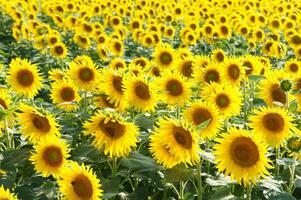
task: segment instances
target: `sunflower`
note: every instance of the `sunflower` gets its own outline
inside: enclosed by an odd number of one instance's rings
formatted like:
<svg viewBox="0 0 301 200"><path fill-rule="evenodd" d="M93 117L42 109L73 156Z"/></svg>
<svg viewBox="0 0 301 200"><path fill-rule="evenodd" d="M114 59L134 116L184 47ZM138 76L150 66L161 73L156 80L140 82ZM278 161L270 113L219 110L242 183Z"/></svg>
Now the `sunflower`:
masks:
<svg viewBox="0 0 301 200"><path fill-rule="evenodd" d="M67 73L74 84L74 85L80 89L87 90L93 90L95 87L100 78L100 73L98 70L90 57L83 55L81 56L77 56L70 64L69 69Z"/></svg>
<svg viewBox="0 0 301 200"><path fill-rule="evenodd" d="M138 138L139 132L138 127L132 123L126 122L122 117L115 113L111 114L102 113L98 113L90 118L91 119L84 124L85 134L91 134L95 137L92 143L99 149L103 149L105 155L109 155L111 157L124 157L128 155L132 148L136 147L136 143L138 142Z"/></svg>
<svg viewBox="0 0 301 200"><path fill-rule="evenodd" d="M165 69L169 68L177 63L176 61L177 61L174 50L170 45L166 44L160 44L162 45L157 45L154 52L154 60L157 66L161 69Z"/></svg>
<svg viewBox="0 0 301 200"><path fill-rule="evenodd" d="M47 44L50 46L52 46L59 42L60 42L60 35L55 32L51 33L50 32L47 36Z"/></svg>
<svg viewBox="0 0 301 200"><path fill-rule="evenodd" d="M258 58L258 57L250 55L246 55L242 57L241 56L241 61L243 66L245 69L245 74L246 76L253 75L259 75L261 71L261 66L263 66L263 65Z"/></svg>
<svg viewBox="0 0 301 200"><path fill-rule="evenodd" d="M16 194L10 193L9 189L6 189L2 186L4 185L1 185L0 190L0 199L3 200L1 199L6 200L18 200L18 198L14 195Z"/></svg>
<svg viewBox="0 0 301 200"><path fill-rule="evenodd" d="M191 85L188 81L187 83L187 78L185 78L177 71L172 71L166 70L168 71L164 71L160 78L156 81L157 90L159 91L159 96L157 97L163 101L163 102L168 104L171 105L182 105L186 102L185 101L189 99L192 93L191 90Z"/></svg>
<svg viewBox="0 0 301 200"><path fill-rule="evenodd" d="M222 63L226 57L226 56L225 52L221 49L214 49L212 52L212 53L211 57L213 61L218 63Z"/></svg>
<svg viewBox="0 0 301 200"><path fill-rule="evenodd" d="M107 96L108 94L108 99L110 104L114 104L115 106L119 105L117 106L123 107L125 104L126 103L125 98L123 80L123 76L120 72L114 71L110 69L104 69L102 72L103 79L102 80L100 84L102 85L101 89Z"/></svg>
<svg viewBox="0 0 301 200"><path fill-rule="evenodd" d="M187 107L183 114L185 120L188 122L192 123L193 125L197 126L207 121L208 120L210 120L208 124L205 128L200 131L199 136L202 138L206 138L210 139L216 136L221 127L222 123L221 122L221 117L220 117L218 108L213 104L212 104L205 102L200 101L196 101L194 102L189 104L188 109Z"/></svg>
<svg viewBox="0 0 301 200"><path fill-rule="evenodd" d="M287 100L286 93L282 90L280 86L280 82L279 78L276 73L270 72L271 73L267 74L266 79L262 80L259 84L260 84L259 87L260 91L259 96L270 106L274 106L275 104L275 102L280 103L283 105L285 105L287 104Z"/></svg>
<svg viewBox="0 0 301 200"><path fill-rule="evenodd" d="M234 85L239 86L241 82L244 77L245 73L245 71L242 64L239 59L233 58L227 58L225 62L222 67L221 74L222 74L222 78Z"/></svg>
<svg viewBox="0 0 301 200"><path fill-rule="evenodd" d="M229 117L236 115L239 115L242 102L242 96L240 91L239 88L231 85L227 82L223 82L225 83L217 84L215 83L207 86L204 88L202 98L207 101L205 102L211 103L216 105L219 110L221 115L226 118Z"/></svg>
<svg viewBox="0 0 301 200"><path fill-rule="evenodd" d="M54 104L55 104L59 107L67 111L71 111L75 110L78 106L75 104L80 101L80 96L78 95L78 91L76 87L69 81L65 80L67 79L62 79L64 80L54 82L52 85L52 88L50 96Z"/></svg>
<svg viewBox="0 0 301 200"><path fill-rule="evenodd" d="M117 105L115 106L114 102L112 103L110 103L108 96L104 94L99 94L101 95L95 95L93 99L94 103L96 107L101 109L106 108L110 108L120 111L118 110L123 110Z"/></svg>
<svg viewBox="0 0 301 200"><path fill-rule="evenodd" d="M301 62L296 59L291 59L287 61L286 62L284 66L284 67L286 71L287 72L291 75L293 76L294 75L300 74Z"/></svg>
<svg viewBox="0 0 301 200"><path fill-rule="evenodd" d="M193 76L195 80L195 82L200 83L209 83L207 84L214 83L220 83L222 78L221 75L221 70L218 66L218 63L209 63L209 64L202 68L199 68L194 71L194 75Z"/></svg>
<svg viewBox="0 0 301 200"><path fill-rule="evenodd" d="M61 58L65 58L67 56L67 52L68 52L67 48L63 43L59 42L55 44L51 47L51 53L54 57Z"/></svg>
<svg viewBox="0 0 301 200"><path fill-rule="evenodd" d="M126 78L124 83L125 89L125 94L129 104L133 106L136 109L142 111L154 111L155 109L157 97L156 96L153 83L150 82L146 80L141 76L138 76L134 77L128 77Z"/></svg>
<svg viewBox="0 0 301 200"><path fill-rule="evenodd" d="M269 171L268 173L267 168L271 168L270 161L266 156L267 152L267 148L265 144L261 142L258 138L252 137L253 133L242 129L232 128L228 130L228 134L223 134L222 137L217 139L218 144L214 145L214 153L216 157L215 160L217 164L218 171L223 172L227 175L230 175L231 179L235 180L239 183L245 186L251 182L254 184L262 177L269 176Z"/></svg>
<svg viewBox="0 0 301 200"><path fill-rule="evenodd" d="M83 34L76 33L73 38L74 42L80 47L84 49L88 49L91 45L91 41L89 37Z"/></svg>
<svg viewBox="0 0 301 200"><path fill-rule="evenodd" d="M182 120L166 119L159 119L158 127L155 131L150 137L150 142L149 146L150 151L155 159L157 163L162 164L165 168L170 168L178 164L183 163L192 165L198 162L200 158L198 152L199 154L201 150L198 145L199 139L198 135L187 122Z"/></svg>
<svg viewBox="0 0 301 200"><path fill-rule="evenodd" d="M10 107L11 103L11 99L9 97L8 91L6 89L2 88L0 88L0 109L2 109L6 110Z"/></svg>
<svg viewBox="0 0 301 200"><path fill-rule="evenodd" d="M54 81L62 81L65 76L65 73L63 69L56 68L52 68L48 73L49 77L48 75L49 80Z"/></svg>
<svg viewBox="0 0 301 200"><path fill-rule="evenodd" d="M110 46L109 48L111 52L114 56L118 56L120 57L122 56L124 52L123 53L124 49L124 46L122 42L123 41L118 40L120 39L115 39L115 38L110 41Z"/></svg>
<svg viewBox="0 0 301 200"><path fill-rule="evenodd" d="M33 152L30 159L34 166L35 166L35 170L39 173L41 173L43 177L47 177L51 175L55 177L59 176L63 168L67 162L67 158L69 157L69 153L68 146L65 142L55 137L51 137L46 140L45 139L41 139L38 143L34 145L34 148L35 152Z"/></svg>
<svg viewBox="0 0 301 200"><path fill-rule="evenodd" d="M270 108L262 107L262 108L255 110L254 115L250 117L250 126L254 129L254 133L258 137L263 138L265 142L273 147L277 147L280 146L285 139L289 137L292 127L293 129L293 124L291 123L292 119L291 117L285 109L280 107L274 107Z"/></svg>
<svg viewBox="0 0 301 200"><path fill-rule="evenodd" d="M19 95L25 96L31 98L33 98L38 92L42 87L42 78L38 71L38 69L36 65L25 59L16 58L11 61L10 65L10 69L8 70L7 81L9 85L11 85L12 89Z"/></svg>
<svg viewBox="0 0 301 200"><path fill-rule="evenodd" d="M126 69L127 65L124 59L116 57L117 58L113 58L110 63L109 67L114 70L125 69Z"/></svg>
<svg viewBox="0 0 301 200"><path fill-rule="evenodd" d="M219 38L223 39L227 39L231 37L231 31L230 27L226 24L221 24L216 27L219 37Z"/></svg>
<svg viewBox="0 0 301 200"><path fill-rule="evenodd" d="M179 61L178 65L178 69L181 73L184 76L188 78L191 78L193 73L193 70L194 66L193 68L194 59L189 57L184 57L186 58L181 59L181 61Z"/></svg>
<svg viewBox="0 0 301 200"><path fill-rule="evenodd" d="M47 113L45 114L42 113L37 109L33 107L23 104L20 107L21 113L17 113L17 118L21 127L20 131L23 136L27 138L31 141L35 143L39 141L40 139L47 138L53 136L60 136L58 125L55 119L52 115Z"/></svg>
<svg viewBox="0 0 301 200"><path fill-rule="evenodd" d="M101 185L100 181L89 166L85 166L84 164L80 165L75 162L70 162L70 164L63 169L61 175L62 173L62 175L58 181L59 189L60 191L63 195L65 199L72 200L100 200L103 195L103 190L101 189Z"/></svg>

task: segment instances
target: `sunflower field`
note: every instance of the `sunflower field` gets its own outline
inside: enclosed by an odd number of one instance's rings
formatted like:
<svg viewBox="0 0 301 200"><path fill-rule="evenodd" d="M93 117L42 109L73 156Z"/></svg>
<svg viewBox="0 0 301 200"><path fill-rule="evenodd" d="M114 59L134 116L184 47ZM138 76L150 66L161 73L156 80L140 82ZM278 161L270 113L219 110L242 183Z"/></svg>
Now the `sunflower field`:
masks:
<svg viewBox="0 0 301 200"><path fill-rule="evenodd" d="M229 200L301 200L301 0L62 0L0 0L0 200L120 200Z"/></svg>

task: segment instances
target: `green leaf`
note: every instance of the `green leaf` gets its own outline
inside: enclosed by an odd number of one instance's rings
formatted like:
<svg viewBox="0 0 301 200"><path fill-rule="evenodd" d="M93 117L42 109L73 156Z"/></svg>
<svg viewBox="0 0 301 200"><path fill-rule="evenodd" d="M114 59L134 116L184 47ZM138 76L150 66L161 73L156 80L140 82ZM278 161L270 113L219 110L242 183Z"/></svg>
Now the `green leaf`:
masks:
<svg viewBox="0 0 301 200"><path fill-rule="evenodd" d="M211 193L212 195L211 194L209 199L227 200L234 199L234 195L232 195L230 191L231 191L230 188L231 187L221 187Z"/></svg>
<svg viewBox="0 0 301 200"><path fill-rule="evenodd" d="M20 186L20 187L15 188L14 193L17 194L18 198L21 199L27 200L28 198L28 200L31 199L36 199L36 196L33 190L32 190L28 187L24 186Z"/></svg>
<svg viewBox="0 0 301 200"><path fill-rule="evenodd" d="M107 199L111 198L115 196L119 193L120 183L121 180L120 177L115 177L109 180L109 179L102 178L102 189L104 190L104 194L103 198L106 199Z"/></svg>
<svg viewBox="0 0 301 200"><path fill-rule="evenodd" d="M152 129L152 128L154 125L154 119L144 115L143 115L141 116L140 116L135 119L135 123L136 125L144 130Z"/></svg>
<svg viewBox="0 0 301 200"><path fill-rule="evenodd" d="M156 171L162 169L162 167L158 166L154 161L154 160L149 157L143 155L137 152L131 152L128 158L122 158L120 162L120 165L131 170L132 171L140 172L151 171Z"/></svg>
<svg viewBox="0 0 301 200"><path fill-rule="evenodd" d="M281 193L276 195L271 197L271 199L276 200L296 200L296 198L287 193Z"/></svg>
<svg viewBox="0 0 301 200"><path fill-rule="evenodd" d="M294 164L297 165L298 163L299 162L295 160L290 158L280 158L276 160L277 164L286 166Z"/></svg>
<svg viewBox="0 0 301 200"><path fill-rule="evenodd" d="M165 173L165 182L171 182L169 183L176 182L184 181L192 177L193 173L193 169L187 168L186 167L181 165L178 165L170 169L167 169Z"/></svg>
<svg viewBox="0 0 301 200"><path fill-rule="evenodd" d="M298 104L296 100L294 100L290 102L288 110L291 112L295 112L297 110L298 106Z"/></svg>
<svg viewBox="0 0 301 200"><path fill-rule="evenodd" d="M281 181L276 180L271 177L267 177L264 179L259 181L258 186L261 187L278 192L282 192L283 190L282 186L281 185Z"/></svg>
<svg viewBox="0 0 301 200"><path fill-rule="evenodd" d="M209 177L205 180L208 185L216 187L219 186L226 186L232 183L231 179L229 177L225 177L221 176L216 179L213 179L213 177L209 178Z"/></svg>
<svg viewBox="0 0 301 200"><path fill-rule="evenodd" d="M196 128L197 131L200 131L206 128L209 124L211 120L212 119L209 119L205 121L198 125Z"/></svg>
<svg viewBox="0 0 301 200"><path fill-rule="evenodd" d="M249 80L254 81L258 81L266 79L266 77L262 75L250 75L248 76Z"/></svg>
<svg viewBox="0 0 301 200"><path fill-rule="evenodd" d="M22 163L26 161L29 158L30 154L30 148L20 148L22 149L9 150L2 152L2 158L0 161L0 168L5 170L9 170L13 169L18 166L22 166Z"/></svg>
<svg viewBox="0 0 301 200"><path fill-rule="evenodd" d="M259 98L255 98L254 100L253 98L253 105L258 107L259 106L265 106L266 104L263 99Z"/></svg>

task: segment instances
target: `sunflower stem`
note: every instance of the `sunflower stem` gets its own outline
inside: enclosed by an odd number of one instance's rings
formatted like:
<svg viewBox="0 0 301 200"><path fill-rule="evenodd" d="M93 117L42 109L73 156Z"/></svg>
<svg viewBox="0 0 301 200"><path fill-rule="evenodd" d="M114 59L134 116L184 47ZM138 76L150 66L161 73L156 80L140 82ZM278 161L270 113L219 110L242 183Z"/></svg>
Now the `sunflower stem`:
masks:
<svg viewBox="0 0 301 200"><path fill-rule="evenodd" d="M275 166L275 176L277 177L279 174L279 166L277 162L277 161L280 157L280 150L279 152L280 148L278 147L277 146L275 150L276 150Z"/></svg>
<svg viewBox="0 0 301 200"><path fill-rule="evenodd" d="M295 162L290 166L289 167L290 177L289 184L287 192L290 194L292 194L295 188L293 187L295 187L294 182L295 184L295 172L296 166ZM294 158L294 161L296 161L296 158Z"/></svg>
<svg viewBox="0 0 301 200"><path fill-rule="evenodd" d="M84 112L87 113L87 92L85 89L84 94Z"/></svg>
<svg viewBox="0 0 301 200"><path fill-rule="evenodd" d="M117 174L117 169L118 167L117 162L117 158L114 157L112 161L112 177L115 177Z"/></svg>
<svg viewBox="0 0 301 200"><path fill-rule="evenodd" d="M185 190L184 182L182 181L180 181L179 197L180 200L184 200L184 188Z"/></svg>
<svg viewBox="0 0 301 200"><path fill-rule="evenodd" d="M201 171L202 159L199 164L197 166L197 190L198 200L202 200L202 196L203 190L201 176Z"/></svg>
<svg viewBox="0 0 301 200"><path fill-rule="evenodd" d="M246 200L251 200L252 185L250 182L246 187Z"/></svg>

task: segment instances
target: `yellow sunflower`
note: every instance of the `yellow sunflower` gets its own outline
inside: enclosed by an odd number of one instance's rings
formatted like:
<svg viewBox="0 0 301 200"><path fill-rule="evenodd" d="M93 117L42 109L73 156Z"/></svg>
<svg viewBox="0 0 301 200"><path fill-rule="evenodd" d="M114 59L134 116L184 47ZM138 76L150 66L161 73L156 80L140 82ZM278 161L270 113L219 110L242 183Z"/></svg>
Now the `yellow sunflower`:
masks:
<svg viewBox="0 0 301 200"><path fill-rule="evenodd" d="M42 78L38 71L38 69L36 65L25 59L17 58L16 58L11 61L10 66L9 64L10 68L8 71L7 80L8 83L17 94L20 95L31 98L33 98L38 92L42 87Z"/></svg>
<svg viewBox="0 0 301 200"><path fill-rule="evenodd" d="M202 97L206 102L211 103L216 105L219 110L221 115L226 118L232 116L239 115L242 102L242 95L238 87L231 86L229 83L225 82L226 83L217 84L215 83L205 87L203 93Z"/></svg>
<svg viewBox="0 0 301 200"><path fill-rule="evenodd" d="M69 157L69 153L68 146L65 142L55 137L45 139L41 139L38 143L34 145L34 150L35 150L32 154L30 159L34 166L35 166L35 170L39 173L41 173L43 177L47 177L51 175L55 177L59 176L63 168L67 162L67 158Z"/></svg>
<svg viewBox="0 0 301 200"><path fill-rule="evenodd" d="M160 78L156 80L156 86L159 93L158 98L164 102L170 105L182 105L186 102L185 101L189 99L192 93L191 90L191 85L186 79L188 78L184 78L178 71L171 71L168 70L164 71Z"/></svg>
<svg viewBox="0 0 301 200"><path fill-rule="evenodd" d="M250 55L246 55L242 57L241 56L241 61L243 66L245 70L245 74L246 76L251 75L259 75L261 71L263 65L258 58L258 57Z"/></svg>
<svg viewBox="0 0 301 200"><path fill-rule="evenodd" d="M217 66L220 64L216 63L209 63L209 64L202 68L199 68L195 70L193 76L196 83L209 83L207 84L216 83L220 83L222 78L221 70L222 69Z"/></svg>
<svg viewBox="0 0 301 200"><path fill-rule="evenodd" d="M39 112L36 108L23 104L20 107L21 113L17 113L17 118L21 126L20 131L23 136L27 138L31 141L35 143L39 141L39 140L43 138L47 138L51 136L60 136L60 134L58 126L59 126L55 119L52 115L47 113L45 114Z"/></svg>
<svg viewBox="0 0 301 200"><path fill-rule="evenodd" d="M218 63L222 63L226 57L226 56L225 52L221 49L214 49L212 52L212 53L211 57L213 61Z"/></svg>
<svg viewBox="0 0 301 200"><path fill-rule="evenodd" d="M126 69L127 65L124 59L116 57L117 58L112 59L110 63L109 67L114 70L125 69Z"/></svg>
<svg viewBox="0 0 301 200"><path fill-rule="evenodd" d="M125 106L126 101L125 98L123 80L123 76L120 72L114 71L110 69L104 69L102 72L103 78L100 84L102 85L101 87L101 91L103 91L108 97L109 103L114 104L116 107L117 105L122 107Z"/></svg>
<svg viewBox="0 0 301 200"><path fill-rule="evenodd" d="M199 139L198 135L188 123L183 120L163 119L159 119L158 126L154 133L150 136L150 140L149 149L157 163L162 164L165 168L170 168L178 164L183 163L193 165L200 160L199 154L201 150L198 143Z"/></svg>
<svg viewBox="0 0 301 200"><path fill-rule="evenodd" d="M162 69L166 69L170 67L175 65L177 62L177 58L175 55L174 49L169 45L167 44L160 44L162 45L157 45L154 52L154 61L159 68Z"/></svg>
<svg viewBox="0 0 301 200"><path fill-rule="evenodd" d="M67 48L64 43L59 42L55 44L51 47L51 49L50 50L52 55L55 57L60 58L64 58L66 57L68 52Z"/></svg>
<svg viewBox="0 0 301 200"><path fill-rule="evenodd" d="M301 62L296 59L291 59L287 61L286 62L284 66L284 67L286 71L287 72L291 75L293 76L296 75L300 74L301 70L300 71L301 66Z"/></svg>
<svg viewBox="0 0 301 200"><path fill-rule="evenodd" d="M262 80L259 84L259 87L260 91L259 96L270 106L275 106L275 102L280 103L283 105L286 105L287 103L287 99L286 94L281 88L280 84L280 80L278 79L282 78L276 75L280 73L278 73L274 71L267 74L266 79Z"/></svg>
<svg viewBox="0 0 301 200"><path fill-rule="evenodd" d="M75 162L70 162L70 164L63 169L61 175L62 173L62 175L58 181L59 189L65 199L72 200L99 200L102 198L103 194L103 190L101 189L101 185L100 181L92 170L89 166L85 166L84 164L80 165Z"/></svg>
<svg viewBox="0 0 301 200"><path fill-rule="evenodd" d="M10 189L6 189L2 186L4 185L1 185L0 190L0 199L3 200L1 199L6 200L17 200L19 199L15 196L16 195L12 193L8 190Z"/></svg>
<svg viewBox="0 0 301 200"><path fill-rule="evenodd" d="M111 53L115 56L119 56L119 57L123 56L124 50L124 46L121 40L117 39L113 38L115 39L113 39L110 41L110 45L109 48Z"/></svg>
<svg viewBox="0 0 301 200"><path fill-rule="evenodd" d="M188 78L191 78L193 73L194 65L193 67L194 59L190 57L184 58L180 60L182 61L179 61L178 65L178 69L181 73L184 76Z"/></svg>
<svg viewBox="0 0 301 200"><path fill-rule="evenodd" d="M293 124L291 123L292 119L292 118L285 109L280 107L276 107L270 108L263 107L254 111L254 115L250 117L250 125L253 129L256 136L264 139L265 142L273 147L277 147L281 145L284 140L290 136L291 130L293 128Z"/></svg>
<svg viewBox="0 0 301 200"><path fill-rule="evenodd" d="M62 79L64 80L54 82L52 85L52 88L50 96L54 104L55 104L59 107L67 111L72 111L76 109L77 109L78 105L77 104L80 100L80 96L79 96L77 88L71 83L65 79Z"/></svg>
<svg viewBox="0 0 301 200"><path fill-rule="evenodd" d="M221 118L219 114L219 110L218 109L214 104L200 101L196 101L194 102L189 104L188 108L186 108L183 114L184 119L186 120L195 126L197 126L207 121L208 120L210 120L207 126L199 132L199 136L202 138L206 138L210 139L216 136L218 132L221 128L222 124Z"/></svg>
<svg viewBox="0 0 301 200"><path fill-rule="evenodd" d="M258 138L254 137L252 132L240 129L232 128L228 130L228 134L223 134L222 137L217 139L218 144L214 145L214 153L216 157L215 160L217 164L218 171L222 172L231 177L231 179L235 180L239 183L245 186L251 182L254 184L262 177L269 176L269 171L268 173L267 168L271 168L270 161L266 156L267 152L267 148L265 144L261 142Z"/></svg>
<svg viewBox="0 0 301 200"><path fill-rule="evenodd" d="M83 34L76 33L73 38L74 42L80 47L84 49L88 49L91 45L91 41L89 37Z"/></svg>
<svg viewBox="0 0 301 200"><path fill-rule="evenodd" d="M127 77L124 82L126 99L127 99L128 103L134 107L135 109L143 111L154 111L155 109L157 97L155 91L153 83L146 80L141 76L138 76L134 77Z"/></svg>
<svg viewBox="0 0 301 200"><path fill-rule="evenodd" d="M225 62L222 67L221 74L222 74L222 78L234 85L239 86L241 82L244 77L245 73L243 66L241 61L235 58L227 58Z"/></svg>
<svg viewBox="0 0 301 200"><path fill-rule="evenodd" d="M74 84L74 85L80 89L87 90L93 90L100 79L100 73L98 70L90 57L83 55L81 56L77 56L70 64L69 69L67 72L68 75Z"/></svg>
<svg viewBox="0 0 301 200"><path fill-rule="evenodd" d="M49 80L54 81L62 81L65 76L65 72L61 69L57 68L52 68L54 69L51 69L48 73Z"/></svg>
<svg viewBox="0 0 301 200"><path fill-rule="evenodd" d="M127 122L121 117L116 114L112 114L98 113L90 118L92 119L84 123L85 134L90 134L94 136L93 144L99 149L103 149L105 155L109 155L111 157L123 157L128 155L132 148L136 147L136 143L138 142L139 129L132 123Z"/></svg>

